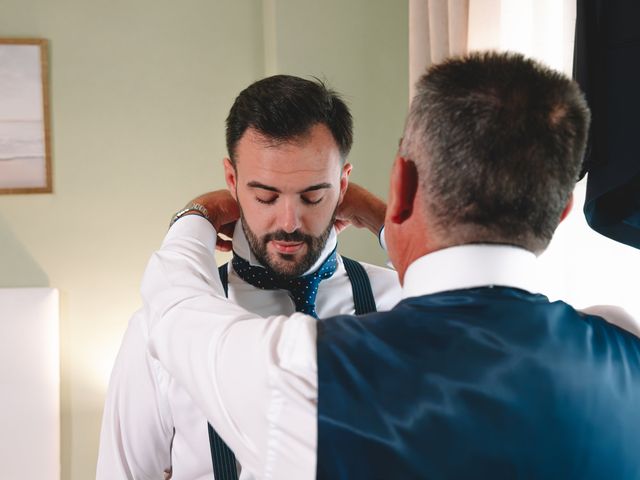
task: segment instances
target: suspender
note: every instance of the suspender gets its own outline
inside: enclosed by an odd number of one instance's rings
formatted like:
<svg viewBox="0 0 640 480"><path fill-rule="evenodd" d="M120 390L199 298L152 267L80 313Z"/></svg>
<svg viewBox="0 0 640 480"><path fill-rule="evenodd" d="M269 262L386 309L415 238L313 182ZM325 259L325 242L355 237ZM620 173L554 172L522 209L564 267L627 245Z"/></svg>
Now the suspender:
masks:
<svg viewBox="0 0 640 480"><path fill-rule="evenodd" d="M226 297L228 297L228 264L224 264L218 268L220 279L224 290L225 296Z"/></svg>
<svg viewBox="0 0 640 480"><path fill-rule="evenodd" d="M208 422L208 432L213 469L215 480L238 480L238 475L236 461L234 454ZM228 271L227 264L218 267L219 274L225 294L228 298Z"/></svg>
<svg viewBox="0 0 640 480"><path fill-rule="evenodd" d="M370 281L364 268L360 263L346 257L342 256L343 263L351 284L355 309L355 315L361 315L377 311L375 301L372 290Z"/></svg>
<svg viewBox="0 0 640 480"><path fill-rule="evenodd" d="M370 281L364 267L358 262L342 256L343 263L348 277L351 284L356 315L361 315L377 311ZM237 480L238 476L235 456L219 435L215 431L209 423L208 425L208 431L212 461L215 480ZM228 263L219 267L219 274L225 294L228 298Z"/></svg>
<svg viewBox="0 0 640 480"><path fill-rule="evenodd" d="M235 456L231 450L208 422L208 431L212 461L214 476L215 480L238 480L238 475Z"/></svg>

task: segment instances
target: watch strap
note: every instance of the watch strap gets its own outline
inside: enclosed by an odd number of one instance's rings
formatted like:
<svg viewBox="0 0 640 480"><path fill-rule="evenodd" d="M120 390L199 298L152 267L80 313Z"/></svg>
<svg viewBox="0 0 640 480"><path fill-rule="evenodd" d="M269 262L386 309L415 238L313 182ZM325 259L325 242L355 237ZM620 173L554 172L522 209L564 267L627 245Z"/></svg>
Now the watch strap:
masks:
<svg viewBox="0 0 640 480"><path fill-rule="evenodd" d="M191 202L182 209L175 213L172 217L169 226L170 228L176 221L184 216L194 214L201 216L208 220L209 220L209 215L207 209L203 205L193 202Z"/></svg>

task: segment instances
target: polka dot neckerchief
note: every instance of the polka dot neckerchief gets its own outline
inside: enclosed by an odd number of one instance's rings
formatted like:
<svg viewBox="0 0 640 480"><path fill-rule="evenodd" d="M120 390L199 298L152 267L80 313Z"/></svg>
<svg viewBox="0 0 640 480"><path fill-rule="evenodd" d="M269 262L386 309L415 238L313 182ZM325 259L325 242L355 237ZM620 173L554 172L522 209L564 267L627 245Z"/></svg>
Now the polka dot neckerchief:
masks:
<svg viewBox="0 0 640 480"><path fill-rule="evenodd" d="M234 271L246 282L257 288L268 290L282 289L287 290L296 307L296 311L317 317L317 313L315 309L315 303L318 287L321 281L331 277L337 268L337 258L336 249L328 257L318 270L310 274L293 278L285 278L276 274L272 270L258 266L254 266L234 252L232 263Z"/></svg>

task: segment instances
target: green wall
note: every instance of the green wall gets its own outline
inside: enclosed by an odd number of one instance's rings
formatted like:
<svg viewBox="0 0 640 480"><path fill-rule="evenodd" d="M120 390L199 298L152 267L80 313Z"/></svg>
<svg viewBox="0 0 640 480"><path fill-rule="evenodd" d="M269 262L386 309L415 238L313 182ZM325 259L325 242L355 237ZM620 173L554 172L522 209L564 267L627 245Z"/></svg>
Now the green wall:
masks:
<svg viewBox="0 0 640 480"><path fill-rule="evenodd" d="M387 195L389 174L404 124L404 119L408 110L408 2L397 0L351 0L311 1L288 0L275 2L276 22L276 58L279 71L302 76L313 75L326 81L346 98L354 116L354 146L349 158L354 167L351 179L366 186L385 199ZM342 254L381 265L387 258L365 231L349 231L340 238Z"/></svg>
<svg viewBox="0 0 640 480"><path fill-rule="evenodd" d="M3 0L0 6L0 37L45 37L50 43L54 194L0 196L0 287L52 286L61 291L62 455L62 479L83 480L94 476L102 406L109 372L128 319L140 303L138 287L148 255L159 245L171 214L196 194L224 186L221 164L224 154L224 119L234 98L243 87L269 73L289 73L322 78L347 98L355 117L356 139L350 160L355 166L353 178L385 198L388 174L407 109L408 5L401 0L219 0L114 0ZM347 231L340 239L345 254L377 263L385 261L373 238L365 232Z"/></svg>

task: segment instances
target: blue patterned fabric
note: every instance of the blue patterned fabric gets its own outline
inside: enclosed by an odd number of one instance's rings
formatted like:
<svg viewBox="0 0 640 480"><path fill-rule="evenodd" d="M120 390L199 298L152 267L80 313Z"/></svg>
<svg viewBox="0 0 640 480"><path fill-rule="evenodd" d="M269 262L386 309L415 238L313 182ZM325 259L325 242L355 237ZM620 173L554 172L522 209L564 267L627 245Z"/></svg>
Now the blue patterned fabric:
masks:
<svg viewBox="0 0 640 480"><path fill-rule="evenodd" d="M246 282L257 288L267 290L280 289L287 290L298 311L318 318L315 306L318 286L322 280L329 278L333 275L337 267L337 255L335 249L327 258L318 270L310 274L298 277L290 278L278 276L272 271L263 267L250 265L247 261L234 252L232 263L235 272Z"/></svg>
<svg viewBox="0 0 640 480"><path fill-rule="evenodd" d="M546 297L511 288L489 287L440 293L402 300L392 311L359 317L337 316L318 323L318 479L542 479L640 479L640 339L598 317L581 314L563 302L550 303Z"/></svg>

